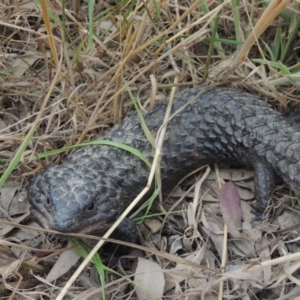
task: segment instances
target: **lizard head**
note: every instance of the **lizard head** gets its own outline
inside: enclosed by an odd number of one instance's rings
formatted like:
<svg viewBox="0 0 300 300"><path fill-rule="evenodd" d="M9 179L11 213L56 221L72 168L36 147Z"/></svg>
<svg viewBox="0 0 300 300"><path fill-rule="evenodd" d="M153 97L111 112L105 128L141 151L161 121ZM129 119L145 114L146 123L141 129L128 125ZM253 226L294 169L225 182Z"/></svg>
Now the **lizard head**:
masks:
<svg viewBox="0 0 300 300"><path fill-rule="evenodd" d="M124 198L123 192L116 182L103 171L96 170L91 166L78 163L66 166L62 165L51 167L36 177L28 191L29 202L31 205L31 215L34 221L44 228L66 233L80 233L99 234L105 232L121 213L124 208L123 198Z"/></svg>

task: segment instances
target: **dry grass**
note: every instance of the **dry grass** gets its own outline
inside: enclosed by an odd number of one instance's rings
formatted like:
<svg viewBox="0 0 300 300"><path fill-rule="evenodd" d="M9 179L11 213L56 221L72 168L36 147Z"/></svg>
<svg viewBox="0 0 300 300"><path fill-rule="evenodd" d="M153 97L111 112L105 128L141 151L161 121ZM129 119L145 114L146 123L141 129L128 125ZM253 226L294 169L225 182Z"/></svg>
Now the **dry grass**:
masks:
<svg viewBox="0 0 300 300"><path fill-rule="evenodd" d="M87 4L78 0L68 1L64 15L60 2L51 1L43 16L39 2L3 0L0 4L1 51L0 56L0 173L9 175L8 191L13 195L32 181L33 177L47 167L60 162L66 154L48 155L50 151L92 139L121 120L133 107L127 90L128 86L142 107L145 103L163 100L174 85L181 87L200 84L209 73L209 81L214 82L218 73L240 47L250 33L265 8L261 3L255 4L244 2L236 9L237 1L229 2L220 10L217 1L203 1L202 6L197 2L181 1L144 2L103 0L96 3L89 16ZM179 212L183 217L178 219L171 215L167 218L162 234L152 234L146 227L140 226L144 235L150 237L151 245L175 255L198 252L195 262L210 269L192 267L188 269L175 256L169 257L156 255L150 258L159 263L166 274L177 264L180 274L186 276L186 281L179 281L176 287L165 293L170 298L200 299L207 292L205 299L215 299L218 290L215 285L221 276L210 270L219 270L222 244L218 234L224 229L219 223L218 209L214 203L210 208L211 214L208 219L184 205L187 212ZM296 217L291 211L282 219L274 218L273 224L261 224L248 232L251 237L251 242L231 240L228 244L230 257L224 277L226 284L223 291L240 299L284 299L279 297L298 292L296 267L288 261L275 265L267 265L263 271L248 272L240 269L244 264L267 261L297 251L297 243L286 243L298 235L293 230L277 233L277 229L292 226ZM299 12L297 4L291 4L280 18L275 20L251 50L248 57L228 78L226 85L241 87L261 94L283 111L297 103L299 96L299 46L297 42ZM53 255L39 257L27 246L36 247L42 242L42 237L28 231L25 240L16 235L21 231L10 231L3 225L2 238L9 237L8 241L21 244L24 249L3 243L1 249L2 297L38 299L42 292L45 298L54 299L60 291L32 274L46 275L57 258L57 249ZM108 298L135 299L131 284L126 279L107 273L105 290ZM101 291L93 286L94 271L90 265L91 274L86 270L78 282L69 291L69 298L88 299ZM26 206L10 216L18 223L23 220L20 214L29 210ZM48 37L44 19L49 16L53 39ZM253 182L250 175L248 182L240 178L240 185L251 189ZM9 161L17 154L15 168L9 169ZM56 286L62 287L67 277L57 280ZM249 212L244 222L250 226L252 217ZM214 40L211 56L208 56L212 35ZM172 239L181 241L183 246L174 246ZM206 193L204 200L212 201L212 196ZM185 199L193 198L193 192L188 192ZM22 153L16 152L24 140ZM40 153L46 158L33 159ZM46 240L43 247L51 247ZM208 180L208 188L214 183ZM253 250L249 256L245 250ZM179 191L176 197L184 196ZM13 293L14 288L18 288L17 294ZM215 36L211 28L217 29ZM94 33L88 36L90 28ZM9 217L3 212L2 218ZM124 276L131 275L124 271Z"/></svg>

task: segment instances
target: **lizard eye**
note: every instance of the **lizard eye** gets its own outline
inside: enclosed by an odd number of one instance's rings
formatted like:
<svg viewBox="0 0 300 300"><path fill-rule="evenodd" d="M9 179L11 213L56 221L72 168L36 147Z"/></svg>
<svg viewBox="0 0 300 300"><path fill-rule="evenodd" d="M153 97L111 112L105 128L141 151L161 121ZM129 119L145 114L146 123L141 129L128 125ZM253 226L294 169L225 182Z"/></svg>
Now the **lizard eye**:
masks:
<svg viewBox="0 0 300 300"><path fill-rule="evenodd" d="M49 196L44 197L47 199L43 199L43 200L42 204L43 202L45 206L49 208L50 206L51 208L51 200Z"/></svg>
<svg viewBox="0 0 300 300"><path fill-rule="evenodd" d="M93 202L91 202L87 208L87 212L88 210L89 212L94 210L95 206L94 200Z"/></svg>

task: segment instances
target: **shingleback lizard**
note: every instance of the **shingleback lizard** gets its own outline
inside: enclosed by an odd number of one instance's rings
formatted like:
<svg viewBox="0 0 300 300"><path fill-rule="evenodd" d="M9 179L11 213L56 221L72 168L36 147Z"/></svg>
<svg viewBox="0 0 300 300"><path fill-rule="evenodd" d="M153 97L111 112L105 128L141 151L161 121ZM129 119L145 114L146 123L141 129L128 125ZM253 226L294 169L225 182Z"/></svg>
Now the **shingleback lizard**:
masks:
<svg viewBox="0 0 300 300"><path fill-rule="evenodd" d="M288 184L298 197L300 196L300 126L290 121L259 97L239 89L224 87L216 87L202 93L203 85L189 89L184 89L177 93L172 110L173 113L190 101L188 106L177 114L169 121L164 141L161 162L162 188L164 192L169 191L181 178L201 165L225 161L242 163L254 167L255 193L259 210L264 210L271 196L275 183L275 172ZM34 220L43 227L66 233L73 232L87 233L101 235L108 229L132 199L145 187L149 173L149 168L141 159L129 152L112 146L98 145L84 147L74 151L63 164L52 166L36 177L29 189L29 199L31 206L31 214ZM144 133L137 114L133 114L106 132L101 139L123 143L139 150L151 161L153 157L153 150ZM144 116L147 126L154 136L162 124L166 108L166 103L157 103L153 111ZM126 218L115 231L115 236L128 241L135 241L136 232L135 223Z"/></svg>

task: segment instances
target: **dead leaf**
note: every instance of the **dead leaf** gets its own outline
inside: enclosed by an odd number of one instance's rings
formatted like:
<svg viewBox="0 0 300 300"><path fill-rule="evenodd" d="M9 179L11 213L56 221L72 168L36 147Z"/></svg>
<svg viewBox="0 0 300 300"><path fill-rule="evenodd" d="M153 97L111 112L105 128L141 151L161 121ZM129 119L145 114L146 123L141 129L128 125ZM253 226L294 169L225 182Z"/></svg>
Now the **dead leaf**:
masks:
<svg viewBox="0 0 300 300"><path fill-rule="evenodd" d="M182 237L179 235L174 235L169 238L169 242L171 245L170 250L170 254L176 254L178 251L183 249L182 241Z"/></svg>
<svg viewBox="0 0 300 300"><path fill-rule="evenodd" d="M11 225L5 225L0 231L0 236L4 236L5 235L15 228L15 226ZM22 215L19 217L12 220L13 223L17 223L18 225L20 223L27 218L30 214L28 211L27 213Z"/></svg>
<svg viewBox="0 0 300 300"><path fill-rule="evenodd" d="M254 171L252 170L235 169L231 169L225 168L227 169L220 169L220 177L224 179L224 180L237 181L243 181L254 177ZM208 178L210 180L214 180L216 176L215 173L216 172L211 172L211 173Z"/></svg>
<svg viewBox="0 0 300 300"><path fill-rule="evenodd" d="M0 130L1 134L8 133L10 133L10 130L7 128L8 126L6 122L4 120L0 119Z"/></svg>
<svg viewBox="0 0 300 300"><path fill-rule="evenodd" d="M161 230L162 226L162 224L159 220L155 219L149 219L145 220L145 224L150 230L153 234L156 233Z"/></svg>
<svg viewBox="0 0 300 300"><path fill-rule="evenodd" d="M237 185L234 186L236 187L239 197L241 198L239 199L246 200L250 200L254 199L254 194L251 190L247 189L244 188Z"/></svg>
<svg viewBox="0 0 300 300"><path fill-rule="evenodd" d="M239 238L241 235L238 229L242 227L242 212L240 203L240 199L235 185L231 182L227 182L221 187L220 194L220 207L223 215L224 221L227 226L229 231L234 238Z"/></svg>
<svg viewBox="0 0 300 300"><path fill-rule="evenodd" d="M257 242L256 246L258 251L259 256L261 259L261 261L268 261L272 259L271 255L272 255L271 247L269 239L265 236L264 236ZM265 282L270 282L272 277L272 269L270 265L263 268L264 283ZM287 249L284 250L287 251Z"/></svg>
<svg viewBox="0 0 300 300"><path fill-rule="evenodd" d="M224 244L224 239L222 234L221 233L217 234L216 232L222 232L223 230L224 229L220 227L220 223L215 220L209 218L206 224L208 225L207 227L203 227L204 232L209 236L213 243L219 256L221 257L222 255Z"/></svg>
<svg viewBox="0 0 300 300"><path fill-rule="evenodd" d="M62 253L47 276L46 279L47 281L52 282L54 281L64 274L69 271L71 267L75 265L80 258L80 256L73 250L67 250Z"/></svg>
<svg viewBox="0 0 300 300"><path fill-rule="evenodd" d="M282 214L278 216L278 218L274 220L272 224L273 226L277 226L282 229L294 226L294 225L299 223L299 213L291 210L285 210ZM296 229L298 233L299 231L300 233L300 226Z"/></svg>
<svg viewBox="0 0 300 300"><path fill-rule="evenodd" d="M27 199L27 191L24 189L23 189L13 197L11 204L10 204L8 212L10 216L13 216L23 214L28 212L29 210L29 201L25 200Z"/></svg>
<svg viewBox="0 0 300 300"><path fill-rule="evenodd" d="M103 21L99 23L99 29L102 29L112 32L115 30L116 30L116 28L114 24L110 21Z"/></svg>
<svg viewBox="0 0 300 300"><path fill-rule="evenodd" d="M1 261L0 266L0 273L3 278L7 278L9 276L13 273L18 269L18 267L22 261L21 259L12 259L6 258L6 259Z"/></svg>
<svg viewBox="0 0 300 300"><path fill-rule="evenodd" d="M8 212L10 206L13 199L15 195L17 190L20 189L20 183L12 182L8 182L2 187L1 192L1 200L0 202L3 209L7 212Z"/></svg>
<svg viewBox="0 0 300 300"><path fill-rule="evenodd" d="M255 245L256 241L247 237L243 235L243 239L232 240L230 246L231 252L237 256L241 257L250 255L255 252Z"/></svg>
<svg viewBox="0 0 300 300"><path fill-rule="evenodd" d="M135 273L134 280L137 286L136 291L137 296L139 300L156 300L164 295L163 294L165 284L165 280L164 275L160 266L156 263L149 260L145 259L139 257L138 259L137 268Z"/></svg>
<svg viewBox="0 0 300 300"><path fill-rule="evenodd" d="M179 285L182 281L187 279L187 277L195 272L195 270L185 265L178 263L175 267L175 268L170 269L169 272L165 274L166 282L164 289L165 293L176 286L180 286ZM190 254L190 255L184 258L187 260L192 261L195 263L200 264L200 263L204 256L205 252L205 246L200 249Z"/></svg>
<svg viewBox="0 0 300 300"><path fill-rule="evenodd" d="M251 222L253 221L253 219L255 216L252 211L253 209L254 208L247 203L248 202L242 201L241 200L241 204L242 214L244 222L246 221Z"/></svg>

